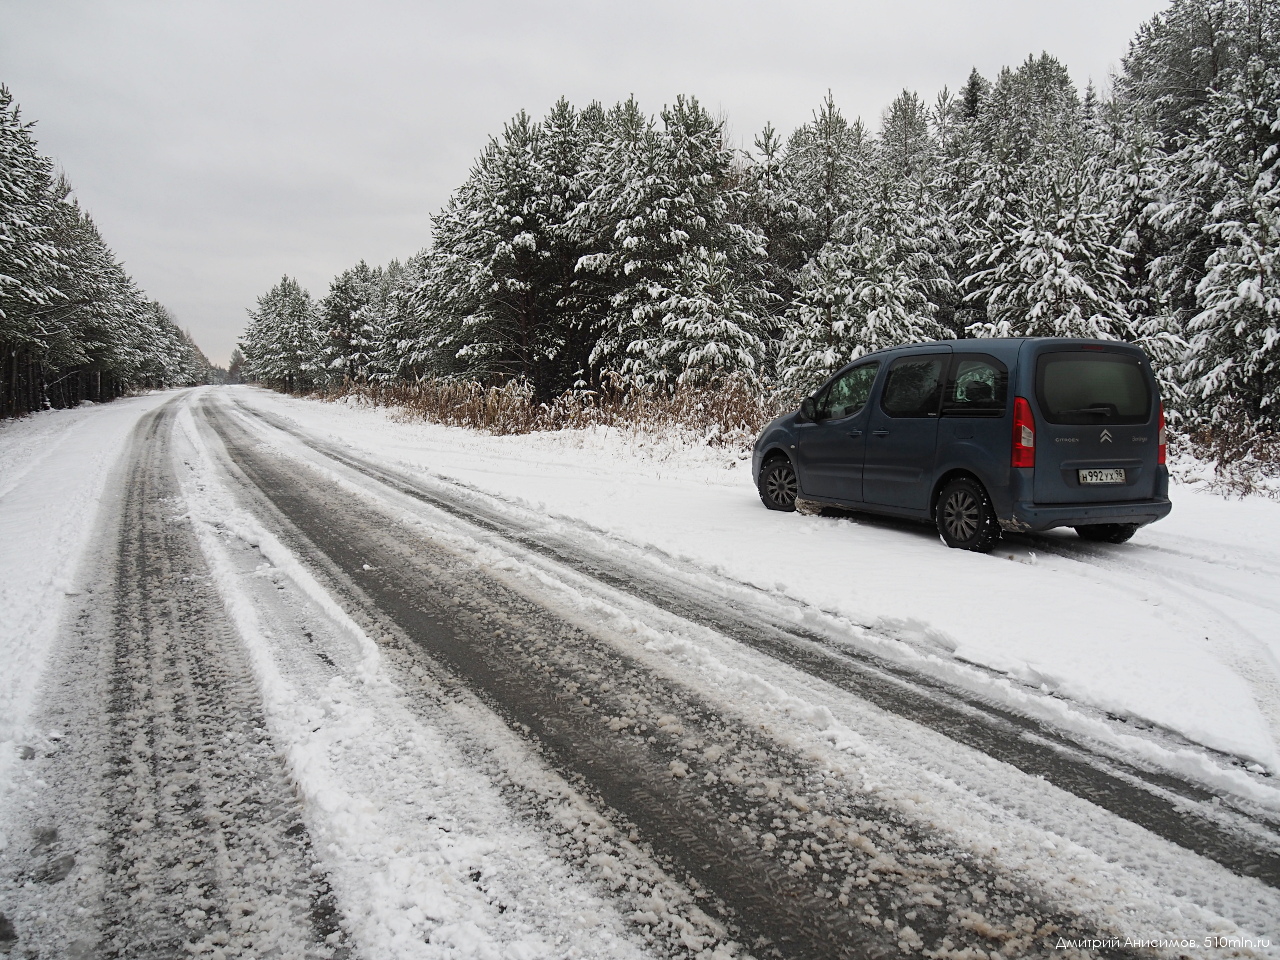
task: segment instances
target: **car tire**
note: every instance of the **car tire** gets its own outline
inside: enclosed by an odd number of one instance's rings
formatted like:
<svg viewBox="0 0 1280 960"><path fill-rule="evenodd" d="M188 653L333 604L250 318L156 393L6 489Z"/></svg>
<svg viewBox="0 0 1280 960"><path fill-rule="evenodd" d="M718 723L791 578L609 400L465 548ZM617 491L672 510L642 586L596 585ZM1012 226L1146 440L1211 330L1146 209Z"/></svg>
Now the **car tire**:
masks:
<svg viewBox="0 0 1280 960"><path fill-rule="evenodd" d="M768 509L786 512L794 512L796 508L796 499L798 492L798 479L792 463L784 457L776 457L765 462L761 469L758 479L758 490L761 500Z"/></svg>
<svg viewBox="0 0 1280 960"><path fill-rule="evenodd" d="M988 552L994 547L1001 533L990 499L981 483L969 477L961 477L950 482L943 488L937 502L936 513L937 528L941 538L948 547L979 552Z"/></svg>
<svg viewBox="0 0 1280 960"><path fill-rule="evenodd" d="M1087 541L1120 544L1126 542L1133 537L1140 525L1131 523L1113 523L1111 524L1096 524L1077 526L1075 530L1079 537Z"/></svg>

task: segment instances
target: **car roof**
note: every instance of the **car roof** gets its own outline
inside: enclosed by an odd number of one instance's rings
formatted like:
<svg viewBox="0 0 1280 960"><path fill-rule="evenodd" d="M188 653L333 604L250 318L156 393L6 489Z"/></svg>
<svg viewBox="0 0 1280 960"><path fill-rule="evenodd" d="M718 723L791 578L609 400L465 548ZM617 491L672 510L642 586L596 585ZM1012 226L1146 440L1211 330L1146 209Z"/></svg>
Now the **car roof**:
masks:
<svg viewBox="0 0 1280 960"><path fill-rule="evenodd" d="M1141 350L1136 346L1125 341L1070 337L1015 337L1011 338L967 338L917 342L886 347L859 357L854 362L877 356L912 350L926 351L930 348L945 346L955 351L985 353L1007 356L1015 355L1023 344L1032 344L1037 348L1061 345L1076 345L1093 344L1125 350Z"/></svg>
<svg viewBox="0 0 1280 960"><path fill-rule="evenodd" d="M968 338L918 342L886 347L856 358L838 368L831 376L836 376L853 366L869 359L882 357L887 358L914 351L927 352L930 348L947 347L953 352L988 354L1012 365L1024 344L1031 344L1033 349L1032 356L1046 349L1061 345L1097 345L1145 356L1144 352L1138 346L1124 341L1066 337L1017 337L1013 338Z"/></svg>

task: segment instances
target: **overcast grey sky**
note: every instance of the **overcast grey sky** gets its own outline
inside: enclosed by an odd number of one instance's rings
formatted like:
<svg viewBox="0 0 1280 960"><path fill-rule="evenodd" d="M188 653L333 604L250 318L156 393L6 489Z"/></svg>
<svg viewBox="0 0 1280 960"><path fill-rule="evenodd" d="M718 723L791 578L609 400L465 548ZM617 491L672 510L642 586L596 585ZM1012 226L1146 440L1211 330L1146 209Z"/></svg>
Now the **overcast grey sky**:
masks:
<svg viewBox="0 0 1280 960"><path fill-rule="evenodd" d="M829 88L846 116L861 116L874 129L891 98L907 87L931 101L941 86L959 87L975 65L986 77L1044 50L1065 62L1078 84L1107 85L1138 26L1166 5L1162 0L813 2L666 0L627 4L573 0L481 0L469 3L301 0L225 0L221 2L0 0L0 76L35 127L42 152L58 160L107 239L141 287L172 310L214 362L225 364L255 300L287 272L320 297L335 274L363 257L372 264L410 255L430 241L430 218L464 177L486 139L522 108L539 118L561 94L580 106L596 98L610 104L633 93L650 114L685 92L727 117L734 139L747 147L767 120L785 134L808 119Z"/></svg>

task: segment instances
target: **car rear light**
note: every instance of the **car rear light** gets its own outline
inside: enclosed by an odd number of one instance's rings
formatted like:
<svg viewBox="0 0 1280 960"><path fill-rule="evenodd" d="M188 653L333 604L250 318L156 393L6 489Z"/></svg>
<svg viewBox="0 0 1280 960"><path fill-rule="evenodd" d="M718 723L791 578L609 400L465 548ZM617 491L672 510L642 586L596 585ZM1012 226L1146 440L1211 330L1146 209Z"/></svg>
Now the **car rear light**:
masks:
<svg viewBox="0 0 1280 960"><path fill-rule="evenodd" d="M1024 398L1016 396L1014 404L1011 467L1035 467L1035 425L1029 402Z"/></svg>
<svg viewBox="0 0 1280 960"><path fill-rule="evenodd" d="M1166 464L1167 451L1165 413L1164 412L1163 403L1161 403L1159 408L1158 429L1158 464L1162 465Z"/></svg>

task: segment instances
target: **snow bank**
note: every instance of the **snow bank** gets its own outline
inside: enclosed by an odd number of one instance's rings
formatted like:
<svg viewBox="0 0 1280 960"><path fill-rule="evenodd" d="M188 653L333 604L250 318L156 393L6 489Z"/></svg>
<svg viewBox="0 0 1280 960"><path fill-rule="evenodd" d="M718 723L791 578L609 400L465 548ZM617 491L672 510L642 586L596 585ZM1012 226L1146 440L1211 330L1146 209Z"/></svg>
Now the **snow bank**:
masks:
<svg viewBox="0 0 1280 960"><path fill-rule="evenodd" d="M77 592L77 567L90 537L111 469L116 465L138 420L173 396L171 391L62 411L47 411L16 421L0 422L0 612L0 777L0 803L7 792L18 748L29 733L27 722L49 652L55 639L65 596Z"/></svg>

